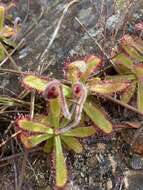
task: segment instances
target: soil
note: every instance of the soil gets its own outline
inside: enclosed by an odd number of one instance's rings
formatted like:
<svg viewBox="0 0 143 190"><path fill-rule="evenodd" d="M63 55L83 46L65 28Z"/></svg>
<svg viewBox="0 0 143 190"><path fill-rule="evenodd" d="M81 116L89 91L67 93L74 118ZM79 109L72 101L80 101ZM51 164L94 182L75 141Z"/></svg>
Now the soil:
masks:
<svg viewBox="0 0 143 190"><path fill-rule="evenodd" d="M120 37L125 33L129 32L135 35L134 30L134 24L142 20L143 22L143 2L138 0L130 8L130 10L126 11L119 8L116 10L114 4L114 0L82 0L77 3L73 4L65 15L57 35L52 45L42 59L41 56L47 47L59 20L62 14L63 9L67 3L67 0L39 0L32 1L20 0L15 2L17 6L12 12L14 17L19 16L23 22L21 31L17 35L17 43L24 39L24 43L22 47L16 51L13 57L16 63L21 70L36 73L39 65L44 63L44 75L51 75L57 78L63 78L63 65L64 61L67 57L71 57L75 54L86 55L93 53L97 55L102 56L107 65L106 58L94 42L83 29L80 24L76 21L75 16L83 23L91 34L101 45L106 53L109 55L111 49L117 42ZM135 148L131 146L133 136L137 131L133 129L127 129L108 135L98 134L94 137L83 140L84 150L82 154L76 155L72 152L65 152L67 159L67 164L69 171L69 180L64 190L143 190L143 151L137 152L138 147L143 148L143 135L139 134L138 138L140 139ZM22 185L22 190L54 190L54 184L51 161L51 157L38 149L28 153L24 175L24 179ZM21 168L23 160L23 146L16 140L11 139L1 150L0 165L0 190L14 190L17 178L21 173ZM103 104L110 117L113 119L113 124L119 124L123 121L142 122L142 117L131 111L107 101L103 100ZM2 88L0 94L16 97L22 92L19 76L9 73L1 73L0 78ZM13 116L18 114L21 110L16 110L16 114L8 114L0 116L1 122L1 139L6 140L13 131L12 127L7 131L10 121L13 120ZM3 66L3 68L13 69L10 62L8 60ZM112 38L115 31L117 32L115 39ZM116 31L119 26L119 31Z"/></svg>

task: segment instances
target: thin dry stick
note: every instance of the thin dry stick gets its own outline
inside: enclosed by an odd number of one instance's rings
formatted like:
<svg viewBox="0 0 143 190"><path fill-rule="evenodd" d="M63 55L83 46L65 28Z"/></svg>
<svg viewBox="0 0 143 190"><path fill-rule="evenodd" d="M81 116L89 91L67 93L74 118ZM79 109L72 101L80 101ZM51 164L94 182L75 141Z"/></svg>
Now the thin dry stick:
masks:
<svg viewBox="0 0 143 190"><path fill-rule="evenodd" d="M44 64L43 59L48 52L54 41L58 33L61 26L63 20L65 16L68 11L68 10L71 6L79 1L80 0L74 0L72 1L66 5L66 6L63 11L62 15L59 20L54 32L50 41L47 47L44 52L43 52L41 56L42 64L39 65L38 72L39 70L41 74L42 73L44 66Z"/></svg>
<svg viewBox="0 0 143 190"><path fill-rule="evenodd" d="M12 56L16 51L25 41L25 39L23 38L12 51L13 52L9 53L9 56ZM0 68L9 58L8 55L0 64Z"/></svg>
<svg viewBox="0 0 143 190"><path fill-rule="evenodd" d="M0 148L3 146L9 141L13 138L15 138L19 133L20 135L21 131L19 131L17 132L13 134L12 134L10 138L4 141L0 144Z"/></svg>
<svg viewBox="0 0 143 190"><path fill-rule="evenodd" d="M9 156L5 157L0 159L0 162L4 162L7 161L12 160L19 157L24 156L24 152L22 152ZM34 153L42 150L42 149L43 148L39 147L38 148L30 150L29 151L30 153ZM10 162L9 163L10 165Z"/></svg>
<svg viewBox="0 0 143 190"><path fill-rule="evenodd" d="M141 112L132 106L121 101L112 97L107 95L103 95L104 97L112 101L113 102L118 104L128 109L129 110L130 110L137 113L138 114L142 116L143 116L143 112Z"/></svg>
<svg viewBox="0 0 143 190"><path fill-rule="evenodd" d="M24 156L22 164L21 173L19 177L19 182L18 186L16 190L21 190L22 185L25 174L26 164L27 160L28 162L28 157L29 151L25 149L24 154ZM34 113L35 99L35 92L32 92L31 95L31 99L30 114L30 118L33 119Z"/></svg>
<svg viewBox="0 0 143 190"><path fill-rule="evenodd" d="M14 159L13 162L13 166L15 179L15 189L17 189L18 181L18 174L16 162L16 159ZM12 153L15 154L14 145L12 140L11 138L11 143Z"/></svg>
<svg viewBox="0 0 143 190"><path fill-rule="evenodd" d="M17 66L15 62L6 49L2 43L0 41L0 45L3 49L5 53L11 62L14 69L18 70L20 73L20 68Z"/></svg>

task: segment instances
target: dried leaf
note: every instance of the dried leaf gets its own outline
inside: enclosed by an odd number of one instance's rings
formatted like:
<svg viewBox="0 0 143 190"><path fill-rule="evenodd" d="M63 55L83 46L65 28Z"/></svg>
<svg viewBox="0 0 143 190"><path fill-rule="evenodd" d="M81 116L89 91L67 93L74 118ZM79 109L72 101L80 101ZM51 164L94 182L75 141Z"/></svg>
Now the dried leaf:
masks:
<svg viewBox="0 0 143 190"><path fill-rule="evenodd" d="M6 38L11 37L16 35L16 32L14 28L7 26L3 27L3 28L0 32L0 36L5 37Z"/></svg>

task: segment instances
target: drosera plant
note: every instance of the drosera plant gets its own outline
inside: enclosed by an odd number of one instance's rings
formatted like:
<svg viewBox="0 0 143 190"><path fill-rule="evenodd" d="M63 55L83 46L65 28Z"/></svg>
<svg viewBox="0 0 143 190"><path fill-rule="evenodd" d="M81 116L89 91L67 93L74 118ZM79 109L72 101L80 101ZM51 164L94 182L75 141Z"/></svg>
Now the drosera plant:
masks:
<svg viewBox="0 0 143 190"><path fill-rule="evenodd" d="M48 153L51 152L53 153L55 171L56 175L56 187L62 187L66 184L67 178L67 170L63 151L63 147L70 149L77 153L81 153L83 148L80 142L77 138L83 138L88 137L95 134L95 126L97 127L105 133L108 134L112 132L112 124L107 117L107 115L104 110L95 103L94 98L97 94L101 96L105 94L111 94L125 90L131 83L127 80L121 80L117 81L110 79L105 80L98 77L90 77L94 72L98 71L102 64L101 59L93 55L89 55L91 56L86 56L67 64L65 69L66 75L66 80L62 81L56 79L52 79L41 76L37 76L33 74L29 73L25 74L22 79L22 83L25 88L30 91L35 90L42 95L45 100L45 106L47 110L48 115L35 115L33 119L29 119L28 117L21 117L16 120L16 127L21 130L20 138L22 142L26 148L32 148L45 141L44 147L44 151ZM91 119L88 125L87 125L87 118Z"/></svg>
<svg viewBox="0 0 143 190"><path fill-rule="evenodd" d="M12 2L9 6L3 5L5 4L0 4L0 41L2 44L1 43L0 46L0 62L5 56L5 52L2 45L6 45L8 47L12 47L14 48L16 44L14 40L14 39L16 35L19 30L19 22L21 22L20 18L18 17L17 16L12 27L5 24L6 14L8 17L7 13L9 9L13 6L15 5Z"/></svg>
<svg viewBox="0 0 143 190"><path fill-rule="evenodd" d="M131 36L127 34L128 35L123 36L121 40L120 41L118 51L113 57L112 59L114 63L114 66L116 70L119 74L118 76L113 76L109 78L112 78L114 80L127 79L131 81L131 84L129 90L124 91L120 96L121 100L126 103L129 103L136 91L137 93L137 109L141 112L143 112L143 40L142 40L138 38L134 38Z"/></svg>
<svg viewBox="0 0 143 190"><path fill-rule="evenodd" d="M62 91L62 85L56 80L48 83L48 85L43 93L43 97L44 97L46 102L48 102L49 106L48 112L48 116L44 115L36 115L32 120L26 117L19 118L16 122L16 127L21 130L20 138L22 142L26 148L32 148L43 142L45 142L43 149L46 153L52 152L53 158L53 163L55 171L56 185L59 188L63 187L66 183L68 178L66 162L63 151L63 147L67 148L68 150L72 150L76 153L81 153L83 149L83 146L77 138L83 138L88 137L95 134L95 128L90 126L79 126L75 128L71 128L68 130L64 130L64 126L68 122L66 121L71 119L71 113L70 113Z"/></svg>

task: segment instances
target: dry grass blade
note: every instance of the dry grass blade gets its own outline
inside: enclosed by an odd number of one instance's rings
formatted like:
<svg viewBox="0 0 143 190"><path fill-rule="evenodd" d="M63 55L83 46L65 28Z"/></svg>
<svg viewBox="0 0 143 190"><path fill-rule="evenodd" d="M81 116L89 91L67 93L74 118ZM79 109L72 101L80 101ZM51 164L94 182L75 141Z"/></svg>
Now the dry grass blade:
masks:
<svg viewBox="0 0 143 190"><path fill-rule="evenodd" d="M25 149L24 152L24 156L22 164L21 172L19 178L19 183L17 189L17 190L21 190L22 185L25 174L26 164L27 160L28 162L28 157L29 151ZM31 97L30 110L30 117L32 120L34 115L35 101L35 91L31 93Z"/></svg>
<svg viewBox="0 0 143 190"><path fill-rule="evenodd" d="M7 56L11 62L14 69L19 70L17 71L21 72L20 68L18 67L16 63L6 49L2 43L0 41L0 44L4 51Z"/></svg>

